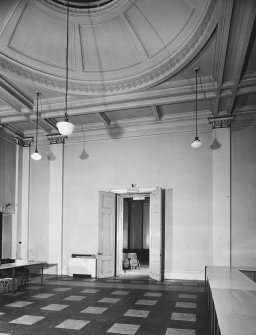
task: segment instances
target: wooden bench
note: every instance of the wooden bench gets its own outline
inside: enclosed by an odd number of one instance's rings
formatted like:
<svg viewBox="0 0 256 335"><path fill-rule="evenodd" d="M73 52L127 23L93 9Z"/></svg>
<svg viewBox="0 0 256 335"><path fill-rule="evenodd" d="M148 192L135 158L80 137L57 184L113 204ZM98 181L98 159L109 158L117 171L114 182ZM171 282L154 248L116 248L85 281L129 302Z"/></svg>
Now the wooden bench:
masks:
<svg viewBox="0 0 256 335"><path fill-rule="evenodd" d="M211 335L256 335L256 283L247 277L236 268L216 266L210 266L205 269L206 290L208 298L208 307L210 312L211 326Z"/></svg>

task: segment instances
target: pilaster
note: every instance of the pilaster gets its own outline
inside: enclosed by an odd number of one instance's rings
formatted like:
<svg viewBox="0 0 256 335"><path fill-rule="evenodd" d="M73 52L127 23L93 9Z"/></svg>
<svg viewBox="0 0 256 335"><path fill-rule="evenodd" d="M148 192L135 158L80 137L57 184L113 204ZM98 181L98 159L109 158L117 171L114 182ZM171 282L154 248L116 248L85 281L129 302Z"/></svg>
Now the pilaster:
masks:
<svg viewBox="0 0 256 335"><path fill-rule="evenodd" d="M231 232L230 227L230 222L231 218L230 213L231 212L230 189L230 127L220 121L219 126L214 125L214 140L215 146L212 147L213 159L212 171L213 179L213 229L212 231L213 237L212 241L213 245L213 265L230 266L230 258L231 240L230 236Z"/></svg>
<svg viewBox="0 0 256 335"><path fill-rule="evenodd" d="M63 207L63 188L64 146L64 138L59 136L55 137L50 137L50 156L52 157L50 165L50 175L49 202L49 263L58 263L58 274L63 274Z"/></svg>

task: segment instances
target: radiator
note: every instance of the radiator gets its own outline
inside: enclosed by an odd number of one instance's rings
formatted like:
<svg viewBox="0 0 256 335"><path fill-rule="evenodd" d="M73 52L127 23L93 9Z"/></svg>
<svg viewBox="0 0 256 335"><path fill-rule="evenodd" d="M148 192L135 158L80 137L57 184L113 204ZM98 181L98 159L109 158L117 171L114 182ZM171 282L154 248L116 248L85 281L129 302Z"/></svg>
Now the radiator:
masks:
<svg viewBox="0 0 256 335"><path fill-rule="evenodd" d="M96 256L94 255L71 255L73 256L69 259L68 274L69 276L78 275L89 275L93 278L96 278Z"/></svg>

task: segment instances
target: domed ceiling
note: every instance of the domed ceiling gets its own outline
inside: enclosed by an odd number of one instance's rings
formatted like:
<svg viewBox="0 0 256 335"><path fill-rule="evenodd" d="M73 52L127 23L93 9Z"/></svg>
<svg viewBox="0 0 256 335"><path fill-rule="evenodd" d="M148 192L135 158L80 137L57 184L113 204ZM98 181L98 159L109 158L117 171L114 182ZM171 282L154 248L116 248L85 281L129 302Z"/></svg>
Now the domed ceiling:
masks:
<svg viewBox="0 0 256 335"><path fill-rule="evenodd" d="M252 0L243 1L215 0L93 0L87 1L69 0L69 75L68 102L71 121L77 125L76 133L82 130L115 130L121 125L131 127L139 124L148 127L158 127L174 120L194 120L195 112L195 67L200 67L199 118L205 122L210 117L233 117L242 107L243 113L247 112L246 106L256 105L255 24L256 3ZM56 124L64 115L66 58L67 0L1 0L0 8L0 122L5 131L25 137L34 135L35 127L35 99L37 90L41 92L40 108L41 112L40 123L41 133L52 134L57 132Z"/></svg>

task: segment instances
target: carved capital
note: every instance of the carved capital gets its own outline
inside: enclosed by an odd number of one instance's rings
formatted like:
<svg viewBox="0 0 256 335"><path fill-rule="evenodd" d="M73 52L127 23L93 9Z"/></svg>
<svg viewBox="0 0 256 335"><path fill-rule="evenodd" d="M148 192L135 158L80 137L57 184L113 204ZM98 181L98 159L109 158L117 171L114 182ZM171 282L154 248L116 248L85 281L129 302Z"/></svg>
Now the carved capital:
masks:
<svg viewBox="0 0 256 335"><path fill-rule="evenodd" d="M210 118L208 119L209 123L212 127L212 129L221 128L227 128L231 126L231 122L233 122L235 118L233 117L218 117L216 118Z"/></svg>
<svg viewBox="0 0 256 335"><path fill-rule="evenodd" d="M17 144L23 147L30 147L32 142L33 142L34 138L32 137L26 137L24 138L18 135L16 135L15 138L16 144Z"/></svg>
<svg viewBox="0 0 256 335"><path fill-rule="evenodd" d="M50 144L61 144L63 143L64 145L65 141L65 138L66 140L67 136L65 136L58 134L54 134L56 135L47 135L47 137L50 142Z"/></svg>

